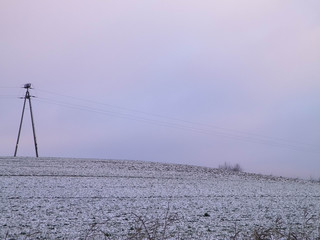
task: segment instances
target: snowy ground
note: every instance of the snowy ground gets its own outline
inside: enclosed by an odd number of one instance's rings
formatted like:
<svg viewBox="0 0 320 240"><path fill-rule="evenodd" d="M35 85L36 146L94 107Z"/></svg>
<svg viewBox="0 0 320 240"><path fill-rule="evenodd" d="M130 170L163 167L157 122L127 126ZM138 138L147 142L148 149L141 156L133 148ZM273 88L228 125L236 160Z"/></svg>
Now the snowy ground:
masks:
<svg viewBox="0 0 320 240"><path fill-rule="evenodd" d="M134 161L106 160L93 159L23 158L0 157L0 239L32 239L36 237L50 239L76 239L93 238L94 233L104 233L111 239L121 239L143 222L150 228L149 224L157 222L161 227L167 219L168 228L165 232L176 234L172 239L177 238L178 231L182 239L229 239L239 230L238 237L244 239L252 234L253 229L277 224L290 229L299 229L308 232L310 238L319 237L320 201L320 183L242 173L232 173L219 170L201 167Z"/></svg>

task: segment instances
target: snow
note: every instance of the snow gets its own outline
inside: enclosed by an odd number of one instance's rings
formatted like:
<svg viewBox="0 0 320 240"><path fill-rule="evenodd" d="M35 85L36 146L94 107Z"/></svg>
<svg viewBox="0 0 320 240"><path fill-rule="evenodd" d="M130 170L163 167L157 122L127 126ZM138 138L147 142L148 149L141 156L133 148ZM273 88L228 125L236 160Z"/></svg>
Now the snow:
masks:
<svg viewBox="0 0 320 240"><path fill-rule="evenodd" d="M239 229L243 238L250 235L252 231L260 226L272 226L277 218L281 217L282 224L290 228L302 228L306 223L306 219L311 216L312 225L308 230L312 237L319 236L320 202L320 184L303 180L280 178L254 174L226 172L222 170L193 166L135 161L91 159L0 157L0 239L8 238L24 239L26 235L31 239L36 236L48 239L83 239L95 230L107 231L113 239L123 239L140 217L147 223L156 220L163 221L167 213L175 217L169 231L178 232L187 239L229 239Z"/></svg>

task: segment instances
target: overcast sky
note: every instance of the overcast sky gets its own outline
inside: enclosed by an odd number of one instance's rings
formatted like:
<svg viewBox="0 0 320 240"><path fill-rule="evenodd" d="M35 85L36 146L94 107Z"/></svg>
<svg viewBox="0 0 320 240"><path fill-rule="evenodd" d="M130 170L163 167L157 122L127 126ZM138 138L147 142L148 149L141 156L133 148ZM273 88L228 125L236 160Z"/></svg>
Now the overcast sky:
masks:
<svg viewBox="0 0 320 240"><path fill-rule="evenodd" d="M24 95L23 83L33 83L32 101L40 156L126 159L188 164L215 167L226 162L233 164L239 163L246 171L294 177L320 177L320 0L301 1L297 0L227 0L153 1L149 0L129 1L74 0L70 1L23 1L1 0L0 5L0 156L13 156L21 114L23 100L16 98ZM29 110L27 107L18 152L18 156L35 156Z"/></svg>

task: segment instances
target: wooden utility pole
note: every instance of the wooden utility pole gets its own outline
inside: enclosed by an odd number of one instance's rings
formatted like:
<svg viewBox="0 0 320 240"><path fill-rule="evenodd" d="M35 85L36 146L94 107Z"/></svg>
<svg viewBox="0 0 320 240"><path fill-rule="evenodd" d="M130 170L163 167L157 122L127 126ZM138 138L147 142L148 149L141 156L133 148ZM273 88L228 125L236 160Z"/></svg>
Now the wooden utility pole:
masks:
<svg viewBox="0 0 320 240"><path fill-rule="evenodd" d="M24 85L25 90L26 88L26 93L24 97L22 97L24 100L23 108L22 113L19 129L18 136L15 149L14 157L16 157L17 152L18 148L19 141L20 139L20 135L22 126L24 115L26 103L27 99L28 100L30 108L31 119L32 123L33 135L34 139L34 143L35 147L36 157L38 157L38 150L36 138L34 122L32 108L31 101L31 97L32 97L29 92L29 89L31 89L31 83L28 83Z"/></svg>

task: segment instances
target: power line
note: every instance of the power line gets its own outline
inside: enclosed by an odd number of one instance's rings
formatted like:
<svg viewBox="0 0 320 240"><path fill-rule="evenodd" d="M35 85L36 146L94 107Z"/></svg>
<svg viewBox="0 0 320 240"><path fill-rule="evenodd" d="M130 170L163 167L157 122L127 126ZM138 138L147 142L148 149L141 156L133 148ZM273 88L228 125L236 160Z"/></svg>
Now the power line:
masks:
<svg viewBox="0 0 320 240"><path fill-rule="evenodd" d="M19 98L19 97L11 95L0 95L0 98Z"/></svg>
<svg viewBox="0 0 320 240"><path fill-rule="evenodd" d="M240 136L250 137L262 139L268 141L275 141L290 144L302 145L316 148L320 148L319 146L313 144L296 141L289 140L277 137L268 136L249 132L246 132L238 130L207 124L176 118L171 117L158 114L124 107L111 104L105 103L100 102L86 99L67 95L56 93L51 91L43 90L37 90L43 92L72 99L76 100L100 105L114 108L145 115L148 117L152 117L164 119L168 121L175 121L181 123L204 127L209 128L215 131L219 131Z"/></svg>
<svg viewBox="0 0 320 240"><path fill-rule="evenodd" d="M0 89L17 89L19 87L0 87Z"/></svg>
<svg viewBox="0 0 320 240"><path fill-rule="evenodd" d="M185 125L173 122L156 119L144 117L139 116L131 114L112 111L94 107L86 106L80 104L70 103L62 101L58 101L46 98L36 98L35 100L73 109L82 110L97 113L114 117L132 120L146 123L159 126L172 128L186 131L190 131L198 133L203 134L214 136L225 137L237 140L261 144L278 147L282 147L293 150L304 151L314 151L318 148L313 149L309 147L299 145L288 141L284 142L278 141L272 138L260 137L248 134L238 134L227 132L226 131L209 129L197 126Z"/></svg>

